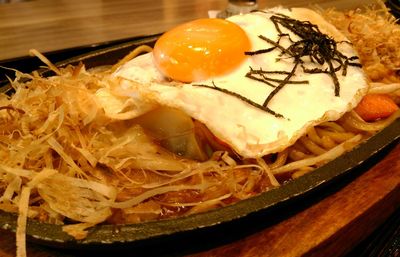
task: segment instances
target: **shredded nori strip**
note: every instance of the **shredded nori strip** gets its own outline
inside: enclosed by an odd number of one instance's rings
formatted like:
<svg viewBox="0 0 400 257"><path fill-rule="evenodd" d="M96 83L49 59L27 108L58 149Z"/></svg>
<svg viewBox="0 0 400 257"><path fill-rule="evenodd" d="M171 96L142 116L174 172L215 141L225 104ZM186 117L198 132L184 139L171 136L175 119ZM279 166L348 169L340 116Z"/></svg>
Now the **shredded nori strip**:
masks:
<svg viewBox="0 0 400 257"><path fill-rule="evenodd" d="M296 62L295 65L290 73L268 96L264 102L263 105L265 107L267 107L268 104L275 95L287 84L290 79L294 74L294 72L296 69L299 62Z"/></svg>
<svg viewBox="0 0 400 257"><path fill-rule="evenodd" d="M274 89L268 96L264 102L263 107L268 108L267 105L276 94L287 84L304 84L309 81L297 81L291 80L294 75L297 68L301 67L304 73L315 74L325 73L331 77L334 85L334 92L335 96L340 96L340 84L336 72L342 71L341 75L346 76L348 66L361 67L361 64L353 61L358 60L357 56L348 57L341 53L337 48L337 44L342 43L352 44L346 41L337 42L319 30L318 26L307 21L301 21L294 19L282 14L273 14L270 18L274 25L279 37L277 42L259 34L259 38L272 45L272 47L244 53L250 56L269 53L276 49L280 51L280 58L293 59L293 68L290 72L284 71L265 71L254 69L250 66L250 71L246 75L247 78L262 82L274 88ZM321 68L307 68L303 57L308 57L313 65L319 65ZM285 28L301 39L295 42L288 33L283 33L282 28ZM291 44L286 48L280 44L281 38L287 38ZM283 74L287 76L283 79L279 79L268 77L274 74Z"/></svg>
<svg viewBox="0 0 400 257"><path fill-rule="evenodd" d="M203 84L194 84L191 86L199 87L203 87L213 89L224 93L235 97L257 108L273 115L276 117L281 118L284 116L278 113L265 106L263 106L255 102L254 102L247 98L239 94L228 90L223 88L217 87L213 81L212 83L214 85L212 86L207 85Z"/></svg>
<svg viewBox="0 0 400 257"><path fill-rule="evenodd" d="M344 43L352 44L347 41L337 42L319 30L318 26L306 21L301 21L294 19L282 14L275 14L270 17L278 33L279 38L276 42L260 34L259 38L271 45L269 48L245 52L245 54L251 56L270 53L276 49L280 51L278 62L282 59L293 59L293 67L291 71L267 71L250 67L250 71L245 76L249 78L264 83L273 88L272 92L268 95L263 104L261 105L235 92L217 86L212 81L212 86L203 84L191 84L195 87L202 87L216 90L235 97L257 108L273 115L279 118L284 118L284 116L269 108L268 105L274 96L285 86L289 84L308 84L309 81L292 80L297 68L301 67L304 73L315 74L319 74L324 73L330 76L334 85L334 92L335 96L340 96L340 85L336 73L341 70L343 76L347 76L347 70L348 66L358 67L361 68L361 63L352 62L360 59L356 56L348 57L341 53L337 48L337 44ZM320 65L322 68L310 68L306 67L306 62L301 58L308 57L311 63ZM290 37L290 34L282 32L282 27L288 30L298 36L301 40L295 41ZM292 44L286 48L280 44L281 38L286 38ZM275 76L285 76L278 78Z"/></svg>
<svg viewBox="0 0 400 257"><path fill-rule="evenodd" d="M280 79L268 77L265 75L272 74L277 74L286 75L290 75L290 72L278 71L265 71L261 69L255 70L251 67L250 66L251 73L246 74L246 78L249 74L249 76L252 76L256 74L261 76L260 77L262 78L263 82L271 81L272 82L279 82L279 83L284 81L284 79ZM301 81L291 80L292 81L287 81L287 84L307 84L310 82L305 80L303 81ZM276 87L276 85L273 85L271 84L272 87ZM255 77L256 81L258 78Z"/></svg>

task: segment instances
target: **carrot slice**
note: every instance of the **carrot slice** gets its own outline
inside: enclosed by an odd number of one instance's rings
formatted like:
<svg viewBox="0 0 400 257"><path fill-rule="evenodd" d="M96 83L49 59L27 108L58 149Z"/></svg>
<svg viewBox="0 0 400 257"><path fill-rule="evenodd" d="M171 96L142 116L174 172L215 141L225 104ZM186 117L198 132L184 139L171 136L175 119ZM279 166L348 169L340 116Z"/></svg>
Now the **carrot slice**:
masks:
<svg viewBox="0 0 400 257"><path fill-rule="evenodd" d="M397 110L400 109L399 108L392 98L385 94L368 94L363 98L355 109L354 109L357 113L362 118L366 121L372 121L385 118L389 116Z"/></svg>

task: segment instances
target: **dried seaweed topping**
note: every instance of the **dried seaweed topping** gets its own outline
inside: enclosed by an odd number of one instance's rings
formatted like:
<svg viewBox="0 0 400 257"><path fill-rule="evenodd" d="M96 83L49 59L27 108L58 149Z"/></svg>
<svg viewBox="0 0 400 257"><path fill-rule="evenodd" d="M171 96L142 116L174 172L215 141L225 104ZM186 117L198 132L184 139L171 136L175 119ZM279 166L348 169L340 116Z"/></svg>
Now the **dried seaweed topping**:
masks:
<svg viewBox="0 0 400 257"><path fill-rule="evenodd" d="M215 85L214 81L213 81L211 86L203 84L194 84L191 86L199 87L203 87L219 91L237 98L257 108L273 115L276 117L281 118L283 118L283 115L279 114L267 107L259 104L237 93L231 91L224 88L221 88Z"/></svg>
<svg viewBox="0 0 400 257"><path fill-rule="evenodd" d="M282 71L266 71L262 70L262 68L258 69L254 69L250 66L250 72L246 73L246 77L262 82L274 88L278 86L272 83L281 83L285 81L285 79L277 78L273 78L267 75L286 75L286 76L290 75L290 72ZM290 80L285 82L288 84L308 84L309 82L310 81L304 80L302 81Z"/></svg>
<svg viewBox="0 0 400 257"><path fill-rule="evenodd" d="M323 73L328 74L332 79L334 86L334 92L335 96L340 96L340 84L336 74L339 70L343 76L347 76L347 70L348 66L362 67L360 63L354 61L358 60L358 56L347 57L337 49L337 43L350 43L346 41L337 42L319 30L318 26L307 21L301 21L294 19L282 14L275 14L270 17L278 33L279 38L276 42L262 35L258 37L273 46L268 48L244 53L250 56L269 53L276 49L280 51L278 60L283 59L293 59L293 67L291 71L265 71L254 69L250 67L250 71L246 74L248 78L262 82L275 89L268 95L263 105L265 108L271 100L282 88L288 84L304 84L309 83L306 81L296 81L292 80L297 68L301 67L304 73L314 74ZM283 32L283 27L300 38L298 41L293 40L289 34ZM283 38L289 39L290 45L285 48L280 43ZM286 75L285 79L277 79L271 76L277 74ZM304 58L309 58L309 62L305 62ZM307 67L311 63L313 68Z"/></svg>

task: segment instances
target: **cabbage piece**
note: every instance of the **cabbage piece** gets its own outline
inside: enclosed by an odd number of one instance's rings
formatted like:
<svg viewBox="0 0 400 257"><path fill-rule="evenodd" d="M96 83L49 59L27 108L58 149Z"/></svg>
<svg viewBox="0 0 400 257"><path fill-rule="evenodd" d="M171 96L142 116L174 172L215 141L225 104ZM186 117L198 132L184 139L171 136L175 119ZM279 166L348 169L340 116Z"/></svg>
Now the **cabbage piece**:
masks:
<svg viewBox="0 0 400 257"><path fill-rule="evenodd" d="M156 139L160 141L161 145L172 152L180 156L191 159L203 161L207 160L208 158L195 136L195 127L192 118L180 110L166 107L161 107L137 118L136 122L151 133Z"/></svg>

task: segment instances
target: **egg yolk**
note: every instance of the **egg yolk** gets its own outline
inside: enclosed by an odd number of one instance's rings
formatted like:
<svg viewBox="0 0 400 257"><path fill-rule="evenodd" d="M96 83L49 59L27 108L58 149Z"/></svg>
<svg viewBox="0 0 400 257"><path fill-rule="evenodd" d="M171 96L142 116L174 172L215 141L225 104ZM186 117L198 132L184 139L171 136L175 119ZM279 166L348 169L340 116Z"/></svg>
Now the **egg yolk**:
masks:
<svg viewBox="0 0 400 257"><path fill-rule="evenodd" d="M157 67L163 75L177 81L188 82L192 82L204 80L217 76L226 74L239 66L246 57L244 52L250 50L250 41L242 28L235 24L229 21L220 19L199 19L181 25L167 32L160 37L156 43L153 52L155 62Z"/></svg>

